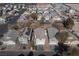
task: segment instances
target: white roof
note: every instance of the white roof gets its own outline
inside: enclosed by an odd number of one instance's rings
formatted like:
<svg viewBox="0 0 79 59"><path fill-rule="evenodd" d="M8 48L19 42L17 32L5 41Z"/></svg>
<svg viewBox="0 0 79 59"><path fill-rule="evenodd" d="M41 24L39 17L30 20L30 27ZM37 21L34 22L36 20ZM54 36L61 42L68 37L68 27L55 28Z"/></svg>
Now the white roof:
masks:
<svg viewBox="0 0 79 59"><path fill-rule="evenodd" d="M45 43L45 38L41 39L38 39L37 37L36 41L36 45L44 45Z"/></svg>
<svg viewBox="0 0 79 59"><path fill-rule="evenodd" d="M36 37L37 40L37 38L41 39L45 38L45 34L46 34L45 30L42 28L36 28L34 31L34 33Z"/></svg>
<svg viewBox="0 0 79 59"><path fill-rule="evenodd" d="M44 45L45 43L45 37L46 33L44 29L40 28L38 28L34 30L35 36L36 42L35 40L36 44L37 45Z"/></svg>
<svg viewBox="0 0 79 59"><path fill-rule="evenodd" d="M19 42L22 44L28 44L28 37L24 36L20 37L19 38Z"/></svg>
<svg viewBox="0 0 79 59"><path fill-rule="evenodd" d="M55 38L49 39L49 45L57 45L58 44L58 40L54 37Z"/></svg>
<svg viewBox="0 0 79 59"><path fill-rule="evenodd" d="M7 40L5 41L10 40L16 41L16 40L18 36L18 32L15 30L8 30L8 31L5 35L4 33L4 38L3 36L2 40Z"/></svg>
<svg viewBox="0 0 79 59"><path fill-rule="evenodd" d="M54 19L53 20L61 21L60 20L62 19L60 17L56 16L52 18Z"/></svg>
<svg viewBox="0 0 79 59"><path fill-rule="evenodd" d="M71 45L74 45L79 44L79 41L75 41L71 42Z"/></svg>
<svg viewBox="0 0 79 59"><path fill-rule="evenodd" d="M39 15L37 20L41 20L42 16Z"/></svg>
<svg viewBox="0 0 79 59"><path fill-rule="evenodd" d="M69 13L74 14L75 12L75 10L71 9L70 8Z"/></svg>
<svg viewBox="0 0 79 59"><path fill-rule="evenodd" d="M47 15L45 18L45 20L50 20L50 17Z"/></svg>
<svg viewBox="0 0 79 59"><path fill-rule="evenodd" d="M25 15L29 15L29 12L25 11L23 14L23 15L27 14Z"/></svg>
<svg viewBox="0 0 79 59"><path fill-rule="evenodd" d="M71 37L68 37L67 39L71 39L71 40L75 38Z"/></svg>
<svg viewBox="0 0 79 59"><path fill-rule="evenodd" d="M6 45L15 45L16 43L14 41L10 40L6 41L3 41L3 44Z"/></svg>
<svg viewBox="0 0 79 59"><path fill-rule="evenodd" d="M0 17L0 24L4 24L5 23L5 19Z"/></svg>

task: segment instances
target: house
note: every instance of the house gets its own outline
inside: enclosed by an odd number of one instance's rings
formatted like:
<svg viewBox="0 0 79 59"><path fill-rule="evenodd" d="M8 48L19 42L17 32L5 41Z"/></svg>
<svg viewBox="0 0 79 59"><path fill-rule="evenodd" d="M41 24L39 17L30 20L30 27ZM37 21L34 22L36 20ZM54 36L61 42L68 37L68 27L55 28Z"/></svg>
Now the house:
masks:
<svg viewBox="0 0 79 59"><path fill-rule="evenodd" d="M37 51L39 48L39 50L43 50L43 46L45 45L45 39L46 41L45 35L46 37L46 31L42 28L37 28L34 30L35 42L35 46L37 47Z"/></svg>
<svg viewBox="0 0 79 59"><path fill-rule="evenodd" d="M75 12L77 12L73 9L70 9L69 12L71 15L74 15Z"/></svg>
<svg viewBox="0 0 79 59"><path fill-rule="evenodd" d="M2 16L5 16L6 14L6 10L8 10L4 7L2 7L3 11L2 9Z"/></svg>
<svg viewBox="0 0 79 59"><path fill-rule="evenodd" d="M7 40L9 41L3 41L3 46L5 46L10 49L15 47L16 43L11 40Z"/></svg>
<svg viewBox="0 0 79 59"><path fill-rule="evenodd" d="M40 16L39 14L37 19L39 22L42 18L41 14Z"/></svg>
<svg viewBox="0 0 79 59"><path fill-rule="evenodd" d="M45 17L45 20L49 21L50 20L52 16L49 12L49 10L45 10L43 14L43 17Z"/></svg>
<svg viewBox="0 0 79 59"><path fill-rule="evenodd" d="M0 41L2 41L4 46L11 47L15 47L18 36L18 32L15 30L9 29L7 33L3 34L5 35L0 39Z"/></svg>
<svg viewBox="0 0 79 59"><path fill-rule="evenodd" d="M38 15L42 15L44 12L44 11L40 9L38 10L37 8L37 11Z"/></svg>
<svg viewBox="0 0 79 59"><path fill-rule="evenodd" d="M27 27L22 30L18 39L21 46L23 47L27 45L29 45L27 44L31 41L32 35L32 29Z"/></svg>
<svg viewBox="0 0 79 59"><path fill-rule="evenodd" d="M39 9L45 10L48 9L48 8L50 4L46 3L40 3L42 4L39 3L35 6Z"/></svg>
<svg viewBox="0 0 79 59"><path fill-rule="evenodd" d="M0 24L5 24L6 22L5 18L0 17Z"/></svg>
<svg viewBox="0 0 79 59"><path fill-rule="evenodd" d="M22 9L25 9L25 4L22 4Z"/></svg>
<svg viewBox="0 0 79 59"><path fill-rule="evenodd" d="M58 11L52 10L50 13L52 18L56 16L58 16L60 15L56 12Z"/></svg>
<svg viewBox="0 0 79 59"><path fill-rule="evenodd" d="M55 36L58 31L58 29L54 27L49 27L47 30L48 36L48 40L50 47L50 48L52 51L57 44L58 46L58 41Z"/></svg>

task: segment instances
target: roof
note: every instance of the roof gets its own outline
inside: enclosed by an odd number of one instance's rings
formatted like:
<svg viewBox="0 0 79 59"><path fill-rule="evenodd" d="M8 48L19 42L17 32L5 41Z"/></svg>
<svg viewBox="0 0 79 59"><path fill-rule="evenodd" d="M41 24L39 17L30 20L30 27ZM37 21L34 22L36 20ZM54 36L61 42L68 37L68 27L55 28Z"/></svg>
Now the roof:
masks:
<svg viewBox="0 0 79 59"><path fill-rule="evenodd" d="M78 3L75 3L71 4L65 4L79 11L79 4Z"/></svg>
<svg viewBox="0 0 79 59"><path fill-rule="evenodd" d="M48 34L49 44L51 45L52 44L56 45L58 42L58 41L55 37L55 36L58 31L59 30L53 27L51 27L46 30L48 30Z"/></svg>
<svg viewBox="0 0 79 59"><path fill-rule="evenodd" d="M26 36L22 36L20 37L19 38L19 42L22 44L28 44L28 39L27 41L28 37Z"/></svg>
<svg viewBox="0 0 79 59"><path fill-rule="evenodd" d="M52 10L50 14L52 15L52 17L57 16L59 16L57 12L54 10L53 11Z"/></svg>
<svg viewBox="0 0 79 59"><path fill-rule="evenodd" d="M41 39L40 41L40 39L36 39L36 45L44 45L45 43L45 39Z"/></svg>
<svg viewBox="0 0 79 59"><path fill-rule="evenodd" d="M49 45L58 45L58 41L54 36L53 38L49 40Z"/></svg>
<svg viewBox="0 0 79 59"><path fill-rule="evenodd" d="M36 45L44 45L45 43L45 37L46 33L44 29L42 28L38 28L34 30L35 36L36 41L35 39Z"/></svg>
<svg viewBox="0 0 79 59"><path fill-rule="evenodd" d="M48 35L50 40L52 37L56 37L55 36L58 31L58 29L54 27L51 27L47 29L48 31Z"/></svg>
<svg viewBox="0 0 79 59"><path fill-rule="evenodd" d="M0 24L5 24L5 19L0 17Z"/></svg>
<svg viewBox="0 0 79 59"><path fill-rule="evenodd" d="M37 8L39 8L44 9L42 10L48 9L49 5L48 3L37 3Z"/></svg>
<svg viewBox="0 0 79 59"><path fill-rule="evenodd" d="M28 40L30 40L32 32L32 29L27 27L24 29L23 30L23 34L22 32L23 35L19 37L19 40L21 44L28 44Z"/></svg>
<svg viewBox="0 0 79 59"><path fill-rule="evenodd" d="M36 38L41 39L45 38L45 30L42 28L36 28L34 31Z"/></svg>
<svg viewBox="0 0 79 59"><path fill-rule="evenodd" d="M14 41L10 40L6 41L3 41L3 45L15 45L16 43Z"/></svg>
<svg viewBox="0 0 79 59"><path fill-rule="evenodd" d="M8 30L8 31L5 35L4 33L4 37L1 39L5 41L9 40L16 41L16 40L18 36L18 32L15 30Z"/></svg>

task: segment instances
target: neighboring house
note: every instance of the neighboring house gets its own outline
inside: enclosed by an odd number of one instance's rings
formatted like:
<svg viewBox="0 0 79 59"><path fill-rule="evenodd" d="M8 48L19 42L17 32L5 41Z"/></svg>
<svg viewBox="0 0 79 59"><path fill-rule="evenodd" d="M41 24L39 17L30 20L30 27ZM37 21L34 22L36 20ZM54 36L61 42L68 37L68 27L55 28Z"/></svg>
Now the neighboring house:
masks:
<svg viewBox="0 0 79 59"><path fill-rule="evenodd" d="M55 37L55 36L58 31L58 29L54 27L50 27L47 29L48 35L48 40L50 47L50 48L52 51L57 44L58 46L58 41Z"/></svg>
<svg viewBox="0 0 79 59"><path fill-rule="evenodd" d="M6 14L6 7L1 8L3 9L2 14L2 16L5 16Z"/></svg>
<svg viewBox="0 0 79 59"><path fill-rule="evenodd" d="M43 47L45 44L46 37L45 39L46 31L42 28L37 28L34 30L35 40L35 45L37 46L37 50L40 49L38 50L43 50Z"/></svg>
<svg viewBox="0 0 79 59"><path fill-rule="evenodd" d="M42 15L38 15L37 21L38 20L39 22L42 18Z"/></svg>
<svg viewBox="0 0 79 59"><path fill-rule="evenodd" d="M22 9L25 9L25 4L22 4Z"/></svg>
<svg viewBox="0 0 79 59"><path fill-rule="evenodd" d="M34 8L34 6L32 9L32 13L36 13L37 9L36 7Z"/></svg>
<svg viewBox="0 0 79 59"><path fill-rule="evenodd" d="M39 9L45 10L48 9L48 8L50 4L48 3L40 3L42 4L39 3L35 6Z"/></svg>
<svg viewBox="0 0 79 59"><path fill-rule="evenodd" d="M0 24L5 24L6 22L5 18L1 18L0 16Z"/></svg>
<svg viewBox="0 0 79 59"><path fill-rule="evenodd" d="M21 46L25 46L29 44L28 43L31 41L32 37L32 29L27 27L24 29L23 30L19 38L18 38L21 45Z"/></svg>
<svg viewBox="0 0 79 59"><path fill-rule="evenodd" d="M43 14L43 17L45 17L45 20L49 21L50 20L52 16L49 12L51 12L49 10L45 10Z"/></svg>
<svg viewBox="0 0 79 59"><path fill-rule="evenodd" d="M45 11L38 9L40 10L37 10L38 15L42 15L44 12Z"/></svg>
<svg viewBox="0 0 79 59"><path fill-rule="evenodd" d="M50 13L52 18L56 16L60 16L59 15L55 10L52 10Z"/></svg>
<svg viewBox="0 0 79 59"><path fill-rule="evenodd" d="M18 32L15 30L13 30L9 29L7 33L5 33L3 38L0 39L3 43L4 46L7 46L14 47L16 43L18 35Z"/></svg>
<svg viewBox="0 0 79 59"><path fill-rule="evenodd" d="M75 12L77 12L73 9L70 9L69 12L71 15L74 15Z"/></svg>
<svg viewBox="0 0 79 59"><path fill-rule="evenodd" d="M50 13L55 16L59 16L64 19L65 19L69 18L67 16L62 14L63 11L65 14L65 11L69 10L70 7L67 6L63 4L55 4L55 7L54 7L52 12ZM56 14L58 15L55 15Z"/></svg>

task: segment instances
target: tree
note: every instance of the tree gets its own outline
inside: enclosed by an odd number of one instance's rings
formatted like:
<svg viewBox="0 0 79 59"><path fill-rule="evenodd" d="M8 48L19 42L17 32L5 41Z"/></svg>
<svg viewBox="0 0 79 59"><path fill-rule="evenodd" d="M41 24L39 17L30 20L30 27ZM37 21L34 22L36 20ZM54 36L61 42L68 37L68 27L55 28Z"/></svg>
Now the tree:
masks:
<svg viewBox="0 0 79 59"><path fill-rule="evenodd" d="M32 23L32 21L28 21L26 24L27 27L30 27Z"/></svg>
<svg viewBox="0 0 79 59"><path fill-rule="evenodd" d="M16 24L12 26L12 30L13 29L17 30L20 29L20 26L17 24Z"/></svg>
<svg viewBox="0 0 79 59"><path fill-rule="evenodd" d="M64 26L65 27L69 29L73 29L72 28L74 24L74 20L73 22L72 18L68 18L67 20L63 22Z"/></svg>
<svg viewBox="0 0 79 59"><path fill-rule="evenodd" d="M59 41L58 46L55 47L55 50L56 54L55 52L54 56L58 56L65 55L66 52L69 51L69 46L67 46L67 45L60 42Z"/></svg>
<svg viewBox="0 0 79 59"><path fill-rule="evenodd" d="M0 45L3 45L3 42L0 41Z"/></svg>
<svg viewBox="0 0 79 59"><path fill-rule="evenodd" d="M1 34L0 37L1 38L5 35Z"/></svg>
<svg viewBox="0 0 79 59"><path fill-rule="evenodd" d="M37 20L37 16L38 17L37 13L31 13L30 15L33 19Z"/></svg>
<svg viewBox="0 0 79 59"><path fill-rule="evenodd" d="M64 31L60 32L58 32L55 36L59 41L60 42L65 42L68 36L68 32Z"/></svg>
<svg viewBox="0 0 79 59"><path fill-rule="evenodd" d="M67 56L79 56L79 49L74 48L70 48L66 53Z"/></svg>

